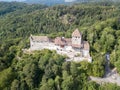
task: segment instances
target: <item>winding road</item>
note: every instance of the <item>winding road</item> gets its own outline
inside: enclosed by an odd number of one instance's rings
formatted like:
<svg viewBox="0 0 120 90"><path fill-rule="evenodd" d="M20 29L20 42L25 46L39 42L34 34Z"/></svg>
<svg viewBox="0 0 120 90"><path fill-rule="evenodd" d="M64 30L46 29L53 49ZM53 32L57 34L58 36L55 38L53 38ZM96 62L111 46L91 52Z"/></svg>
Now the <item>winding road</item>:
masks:
<svg viewBox="0 0 120 90"><path fill-rule="evenodd" d="M120 76L117 72L117 69L115 68L112 70L111 70L109 65L110 61L109 63L110 59L110 56L107 52L106 56L106 60L105 69L105 74L103 78L90 76L90 80L93 81L94 81L99 84L111 83L118 84L116 85L120 86Z"/></svg>

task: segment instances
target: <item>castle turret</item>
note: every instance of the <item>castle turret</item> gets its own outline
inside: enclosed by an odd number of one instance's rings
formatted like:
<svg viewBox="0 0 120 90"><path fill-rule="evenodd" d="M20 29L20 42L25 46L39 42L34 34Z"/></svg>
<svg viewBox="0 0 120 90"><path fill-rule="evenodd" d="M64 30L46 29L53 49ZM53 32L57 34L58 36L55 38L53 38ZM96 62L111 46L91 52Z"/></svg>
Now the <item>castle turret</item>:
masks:
<svg viewBox="0 0 120 90"><path fill-rule="evenodd" d="M81 48L82 46L82 35L77 28L72 34L72 47L77 48Z"/></svg>

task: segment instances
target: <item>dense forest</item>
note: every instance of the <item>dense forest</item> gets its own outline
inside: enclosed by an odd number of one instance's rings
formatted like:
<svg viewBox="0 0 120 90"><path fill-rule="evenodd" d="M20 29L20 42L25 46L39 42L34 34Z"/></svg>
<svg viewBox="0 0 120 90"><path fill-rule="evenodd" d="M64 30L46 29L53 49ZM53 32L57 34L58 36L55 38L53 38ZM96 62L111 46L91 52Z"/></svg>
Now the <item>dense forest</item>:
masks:
<svg viewBox="0 0 120 90"><path fill-rule="evenodd" d="M22 3L12 2L14 3L9 3L1 2L0 5L0 90L120 90L120 86L113 84L108 84L100 85L96 83L88 80L89 76L93 76L102 77L104 76L105 60L105 55L108 51L110 54L110 63L111 69L115 67L117 68L118 73L120 73L120 33L120 8L119 3L112 3L108 2L100 3L85 3L85 4L63 5L52 6L50 7L42 5L33 5L35 4L30 5ZM30 34L37 35L46 35L49 37L53 38L57 36L71 37L71 33L77 28L83 33L83 38L88 41L89 41L90 45L90 53L93 59L93 63L83 62L78 63L72 62L65 62L65 56L58 55L55 51L46 50L30 52L25 53L21 50L29 47L29 38Z"/></svg>

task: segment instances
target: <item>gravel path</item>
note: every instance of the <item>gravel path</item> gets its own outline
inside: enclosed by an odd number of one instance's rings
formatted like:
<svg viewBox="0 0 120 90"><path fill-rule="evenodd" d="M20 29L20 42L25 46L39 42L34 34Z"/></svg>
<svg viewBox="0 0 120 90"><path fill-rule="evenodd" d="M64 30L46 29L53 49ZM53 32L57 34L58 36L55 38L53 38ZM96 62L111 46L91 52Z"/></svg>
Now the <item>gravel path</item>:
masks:
<svg viewBox="0 0 120 90"><path fill-rule="evenodd" d="M109 83L113 83L118 85L119 87L120 85L120 76L116 75L113 76L105 78L94 77L90 76L90 78L93 82L94 81L99 84Z"/></svg>

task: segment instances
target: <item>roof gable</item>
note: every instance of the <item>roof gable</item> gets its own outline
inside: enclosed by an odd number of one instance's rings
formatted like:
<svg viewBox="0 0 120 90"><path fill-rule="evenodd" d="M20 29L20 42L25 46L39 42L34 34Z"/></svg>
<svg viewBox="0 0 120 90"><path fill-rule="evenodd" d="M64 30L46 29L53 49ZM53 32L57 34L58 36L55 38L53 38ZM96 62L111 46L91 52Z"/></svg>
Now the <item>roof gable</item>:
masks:
<svg viewBox="0 0 120 90"><path fill-rule="evenodd" d="M83 35L79 32L78 27L72 34L72 38L73 36L77 37L81 37Z"/></svg>

